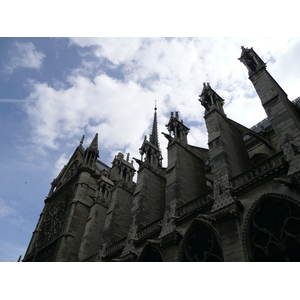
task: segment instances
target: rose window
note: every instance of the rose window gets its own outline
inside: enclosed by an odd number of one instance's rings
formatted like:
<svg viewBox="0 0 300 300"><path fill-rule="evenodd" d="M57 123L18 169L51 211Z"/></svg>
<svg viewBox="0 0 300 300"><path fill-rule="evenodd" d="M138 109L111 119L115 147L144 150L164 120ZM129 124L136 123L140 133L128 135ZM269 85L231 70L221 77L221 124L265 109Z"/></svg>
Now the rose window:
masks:
<svg viewBox="0 0 300 300"><path fill-rule="evenodd" d="M266 198L260 202L254 211L253 211L248 230L248 234L250 250L250 261L300 261L300 210L299 206L292 202L287 200L281 199Z"/></svg>

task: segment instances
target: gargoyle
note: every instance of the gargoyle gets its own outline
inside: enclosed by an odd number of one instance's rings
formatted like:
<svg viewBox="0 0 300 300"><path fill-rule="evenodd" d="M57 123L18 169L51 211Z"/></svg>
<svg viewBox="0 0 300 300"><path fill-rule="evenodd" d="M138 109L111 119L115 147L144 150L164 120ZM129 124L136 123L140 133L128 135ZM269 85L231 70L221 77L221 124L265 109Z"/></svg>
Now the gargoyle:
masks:
<svg viewBox="0 0 300 300"><path fill-rule="evenodd" d="M175 139L170 135L163 132L160 133L162 134L167 138L170 143Z"/></svg>
<svg viewBox="0 0 300 300"><path fill-rule="evenodd" d="M139 159L133 157L133 159L137 162L140 167L143 165L143 162Z"/></svg>

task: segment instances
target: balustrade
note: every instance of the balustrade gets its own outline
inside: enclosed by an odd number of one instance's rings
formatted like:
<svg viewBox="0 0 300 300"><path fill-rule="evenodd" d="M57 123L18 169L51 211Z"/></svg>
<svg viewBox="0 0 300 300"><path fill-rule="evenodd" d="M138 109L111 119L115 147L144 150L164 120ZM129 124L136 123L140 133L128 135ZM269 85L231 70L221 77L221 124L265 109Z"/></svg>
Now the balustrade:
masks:
<svg viewBox="0 0 300 300"><path fill-rule="evenodd" d="M212 201L212 199L213 193L211 189L210 191L200 196L181 206L176 209L177 216L181 216L188 213L193 211L208 203Z"/></svg>
<svg viewBox="0 0 300 300"><path fill-rule="evenodd" d="M137 239L140 239L152 233L161 228L161 223L162 225L163 218L162 218L146 226L137 232Z"/></svg>
<svg viewBox="0 0 300 300"><path fill-rule="evenodd" d="M107 256L121 249L123 248L121 247L124 247L126 239L127 238L124 238L119 241L109 246L105 249L104 256Z"/></svg>
<svg viewBox="0 0 300 300"><path fill-rule="evenodd" d="M281 152L276 155L270 158L255 166L249 170L237 176L230 180L231 185L234 189L238 188L243 185L249 183L249 182L258 178L281 166L282 165L283 153Z"/></svg>

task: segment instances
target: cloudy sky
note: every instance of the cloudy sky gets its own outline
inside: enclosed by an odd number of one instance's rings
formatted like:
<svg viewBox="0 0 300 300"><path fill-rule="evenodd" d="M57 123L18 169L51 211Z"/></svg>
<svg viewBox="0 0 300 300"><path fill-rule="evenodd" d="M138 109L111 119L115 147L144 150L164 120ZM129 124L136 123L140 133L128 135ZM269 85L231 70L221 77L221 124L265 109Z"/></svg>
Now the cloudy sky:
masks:
<svg viewBox="0 0 300 300"><path fill-rule="evenodd" d="M51 182L58 174L81 140L81 135L85 135L84 147L88 146L95 134L99 134L100 160L109 165L119 151L139 158L138 150L145 135L151 133L155 101L157 105L159 132L164 131L171 111L179 111L180 117L190 129L188 140L190 144L207 148L207 135L203 117L204 109L198 100L204 82L209 82L214 90L225 100L225 112L228 117L248 127L252 127L266 116L248 76L246 68L238 59L241 53L241 46L253 47L267 65L267 69L292 100L300 96L299 84L300 72L300 38L220 38L0 38L0 116L1 120L0 135L1 142L0 169L0 261L15 261L24 254L43 207L43 202L49 191ZM160 134L160 143L163 154L163 165L167 166L166 141Z"/></svg>

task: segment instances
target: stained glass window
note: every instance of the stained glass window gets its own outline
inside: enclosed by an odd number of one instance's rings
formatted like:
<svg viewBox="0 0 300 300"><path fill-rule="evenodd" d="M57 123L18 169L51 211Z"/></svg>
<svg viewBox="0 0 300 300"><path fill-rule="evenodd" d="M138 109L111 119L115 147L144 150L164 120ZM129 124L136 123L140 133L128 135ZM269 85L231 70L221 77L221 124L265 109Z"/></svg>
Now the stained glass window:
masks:
<svg viewBox="0 0 300 300"><path fill-rule="evenodd" d="M284 261L300 261L300 209L297 204L289 200L269 197L270 198L263 198L252 212L249 224L247 235L249 246L249 257L250 261L256 261L260 262L265 261L277 262Z"/></svg>
<svg viewBox="0 0 300 300"><path fill-rule="evenodd" d="M141 262L162 262L162 258L160 253L158 249L156 247L152 246L146 246L144 250L141 255L140 259L138 260Z"/></svg>
<svg viewBox="0 0 300 300"><path fill-rule="evenodd" d="M188 262L218 262L223 260L222 250L212 230L207 226L198 222L190 231L186 237L183 243L182 253L181 257L181 261Z"/></svg>

